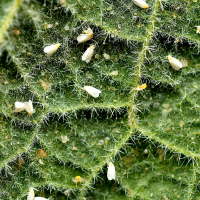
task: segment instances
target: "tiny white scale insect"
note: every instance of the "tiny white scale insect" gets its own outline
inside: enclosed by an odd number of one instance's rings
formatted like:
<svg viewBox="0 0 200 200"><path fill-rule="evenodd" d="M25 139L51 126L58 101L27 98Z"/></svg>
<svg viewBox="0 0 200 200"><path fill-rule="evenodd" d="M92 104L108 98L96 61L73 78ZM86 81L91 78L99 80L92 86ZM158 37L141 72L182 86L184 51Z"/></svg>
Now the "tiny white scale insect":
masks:
<svg viewBox="0 0 200 200"><path fill-rule="evenodd" d="M27 199L28 200L48 200L48 199L41 197L35 197L34 190L32 189L30 189Z"/></svg>
<svg viewBox="0 0 200 200"><path fill-rule="evenodd" d="M30 189L27 199L28 200L34 200L35 196L34 191L33 189Z"/></svg>
<svg viewBox="0 0 200 200"><path fill-rule="evenodd" d="M91 86L85 86L83 89L87 91L90 95L96 98L100 96L98 95L102 92L101 91Z"/></svg>
<svg viewBox="0 0 200 200"><path fill-rule="evenodd" d="M62 44L58 43L57 44L51 45L44 48L44 52L47 53L47 56L51 56L60 46Z"/></svg>
<svg viewBox="0 0 200 200"><path fill-rule="evenodd" d="M94 52L94 50L95 46L93 45L91 45L85 52L82 56L82 60L88 63L91 59Z"/></svg>
<svg viewBox="0 0 200 200"><path fill-rule="evenodd" d="M148 8L149 7L147 3L143 0L133 0L133 3L138 6L142 8Z"/></svg>
<svg viewBox="0 0 200 200"><path fill-rule="evenodd" d="M93 33L92 29L88 28L88 29L84 31L84 34L80 34L77 38L78 43L82 43L87 41L91 39L93 37Z"/></svg>
<svg viewBox="0 0 200 200"><path fill-rule="evenodd" d="M184 67L188 67L189 62L188 64L188 62L189 61L184 58L183 57L180 61L182 64L183 69Z"/></svg>
<svg viewBox="0 0 200 200"><path fill-rule="evenodd" d="M110 59L110 55L105 53L103 55L106 60L109 60Z"/></svg>
<svg viewBox="0 0 200 200"><path fill-rule="evenodd" d="M107 172L107 176L108 180L115 180L116 178L115 166L114 165L112 162L109 162L108 171Z"/></svg>
<svg viewBox="0 0 200 200"><path fill-rule="evenodd" d="M182 63L180 61L173 57L169 55L168 58L168 59L170 63L173 68L173 69L178 70L181 68L182 68Z"/></svg>
<svg viewBox="0 0 200 200"><path fill-rule="evenodd" d="M69 141L69 138L66 136L61 136L62 142L63 143L65 143Z"/></svg>
<svg viewBox="0 0 200 200"><path fill-rule="evenodd" d="M23 102L25 103L19 102L15 102L15 108L14 112L20 112L24 110L25 110L30 114L28 115L32 115L35 111L33 108L32 101L30 100L27 102Z"/></svg>
<svg viewBox="0 0 200 200"><path fill-rule="evenodd" d="M197 29L196 33L199 34L200 34L200 26L196 26L197 28Z"/></svg>
<svg viewBox="0 0 200 200"><path fill-rule="evenodd" d="M118 75L118 71L113 71L109 74L112 75L117 76Z"/></svg>

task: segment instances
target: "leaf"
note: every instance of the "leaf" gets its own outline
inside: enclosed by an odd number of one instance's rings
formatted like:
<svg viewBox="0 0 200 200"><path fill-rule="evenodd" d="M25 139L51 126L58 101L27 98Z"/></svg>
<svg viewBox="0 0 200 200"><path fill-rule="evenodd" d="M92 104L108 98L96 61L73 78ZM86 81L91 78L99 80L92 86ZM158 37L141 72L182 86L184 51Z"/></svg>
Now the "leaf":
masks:
<svg viewBox="0 0 200 200"><path fill-rule="evenodd" d="M1 173L0 186L0 199L26 199L30 188L34 188L36 196L54 199L161 199L199 199L199 105L198 101L199 85L198 77L199 73L199 36L196 31L199 21L199 3L194 1L172 1L148 0L149 8L144 10L137 6L130 0L78 1L64 0L44 1L33 0L21 2L17 1L3 2L2 7L0 26L1 33L0 38L4 47L0 59L0 162ZM16 114L14 106L16 101L24 102L33 101L34 112L31 117L25 110ZM77 38L86 28L91 28L94 34L91 40L78 44ZM178 71L174 71L167 58L169 54L184 63L184 67ZM115 165L117 179L114 181L107 180L107 165L110 161ZM82 61L82 55L91 45L95 46L94 53L89 63ZM49 58L44 52L44 48L57 43L62 44ZM97 99L84 90L84 86L91 86L102 91ZM147 84L147 88L138 89L141 84ZM76 181L77 176L81 177L80 181ZM19 6L18 13L14 14Z"/></svg>
<svg viewBox="0 0 200 200"><path fill-rule="evenodd" d="M0 43L2 42L6 33L6 32L11 24L14 17L21 3L21 0L4 0L0 2L0 34ZM16 32L14 29L15 34L19 34L18 33L17 29Z"/></svg>

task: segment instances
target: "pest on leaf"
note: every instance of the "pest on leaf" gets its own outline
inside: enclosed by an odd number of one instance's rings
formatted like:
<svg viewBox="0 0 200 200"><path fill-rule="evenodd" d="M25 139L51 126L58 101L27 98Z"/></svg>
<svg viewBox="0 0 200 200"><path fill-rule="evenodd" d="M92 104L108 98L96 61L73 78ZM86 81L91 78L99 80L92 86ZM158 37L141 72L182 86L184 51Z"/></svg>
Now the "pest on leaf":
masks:
<svg viewBox="0 0 200 200"><path fill-rule="evenodd" d="M104 140L99 140L97 144L98 145L103 145L104 144Z"/></svg>
<svg viewBox="0 0 200 200"><path fill-rule="evenodd" d="M69 141L68 137L66 136L61 136L62 142L63 143L65 143Z"/></svg>
<svg viewBox="0 0 200 200"><path fill-rule="evenodd" d="M30 189L27 199L28 200L34 200L35 196L34 191L33 189Z"/></svg>
<svg viewBox="0 0 200 200"><path fill-rule="evenodd" d="M28 200L48 200L48 199L41 197L35 197L35 194L33 189L30 189L27 199Z"/></svg>
<svg viewBox="0 0 200 200"><path fill-rule="evenodd" d="M146 88L147 86L146 82L145 84L143 84L137 87L137 90L142 90Z"/></svg>
<svg viewBox="0 0 200 200"><path fill-rule="evenodd" d="M188 64L188 62L189 61L184 58L182 58L180 62L182 63L182 67L185 68L183 67L188 67L189 62Z"/></svg>
<svg viewBox="0 0 200 200"><path fill-rule="evenodd" d="M142 8L149 8L148 4L143 0L133 0L133 3L138 6Z"/></svg>
<svg viewBox="0 0 200 200"><path fill-rule="evenodd" d="M41 197L35 197L35 199L33 200L48 200L48 199Z"/></svg>
<svg viewBox="0 0 200 200"><path fill-rule="evenodd" d="M110 55L105 53L103 55L106 60L109 60L110 59Z"/></svg>
<svg viewBox="0 0 200 200"><path fill-rule="evenodd" d="M114 165L112 162L109 162L108 171L107 172L107 176L108 180L115 180L116 178L115 166Z"/></svg>
<svg viewBox="0 0 200 200"><path fill-rule="evenodd" d="M15 102L15 108L14 112L20 112L24 110L26 110L29 114L30 115L31 115L35 112L33 108L32 102L30 99L29 102L23 102L25 103L21 102Z"/></svg>
<svg viewBox="0 0 200 200"><path fill-rule="evenodd" d="M44 149L41 149L37 151L36 159L41 158L46 158L47 156L47 154Z"/></svg>
<svg viewBox="0 0 200 200"><path fill-rule="evenodd" d="M44 48L44 52L47 53L47 56L51 56L60 46L62 44L58 43L57 44L51 45Z"/></svg>
<svg viewBox="0 0 200 200"><path fill-rule="evenodd" d="M44 162L40 159L38 160L39 164L44 165Z"/></svg>
<svg viewBox="0 0 200 200"><path fill-rule="evenodd" d="M88 28L88 29L84 31L84 34L80 34L77 38L78 43L82 43L89 40L93 37L93 33L92 29Z"/></svg>
<svg viewBox="0 0 200 200"><path fill-rule="evenodd" d="M18 30L13 30L13 32L17 35L21 34L20 33L20 31Z"/></svg>
<svg viewBox="0 0 200 200"><path fill-rule="evenodd" d="M73 150L77 151L77 146L76 148L74 145Z"/></svg>
<svg viewBox="0 0 200 200"><path fill-rule="evenodd" d="M25 162L23 158L21 157L19 157L18 160L18 164L19 170Z"/></svg>
<svg viewBox="0 0 200 200"><path fill-rule="evenodd" d="M94 50L95 46L93 45L91 45L85 52L82 56L82 60L88 63L91 59L94 52Z"/></svg>
<svg viewBox="0 0 200 200"><path fill-rule="evenodd" d="M196 26L197 28L196 33L199 34L200 34L200 26Z"/></svg>
<svg viewBox="0 0 200 200"><path fill-rule="evenodd" d="M101 91L91 86L85 86L83 89L87 91L89 94L95 98L99 97L99 95L101 92Z"/></svg>
<svg viewBox="0 0 200 200"><path fill-rule="evenodd" d="M109 74L112 75L117 76L118 75L118 71L113 71Z"/></svg>
<svg viewBox="0 0 200 200"><path fill-rule="evenodd" d="M75 184L76 182L76 186L77 188L77 183L79 183L80 181L80 183L84 182L84 179L79 176L74 177L76 178L72 178L72 180Z"/></svg>
<svg viewBox="0 0 200 200"><path fill-rule="evenodd" d="M73 142L73 148L71 148L75 151L77 151L77 146L76 148Z"/></svg>
<svg viewBox="0 0 200 200"><path fill-rule="evenodd" d="M182 68L182 63L180 61L173 57L169 55L168 58L168 59L170 63L173 68L173 69L178 70L181 68Z"/></svg>

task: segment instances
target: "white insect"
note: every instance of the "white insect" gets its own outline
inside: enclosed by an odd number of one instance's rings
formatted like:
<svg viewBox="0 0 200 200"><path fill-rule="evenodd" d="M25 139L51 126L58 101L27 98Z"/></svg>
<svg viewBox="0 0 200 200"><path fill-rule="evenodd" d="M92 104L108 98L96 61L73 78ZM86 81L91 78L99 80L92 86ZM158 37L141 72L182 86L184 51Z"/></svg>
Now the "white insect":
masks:
<svg viewBox="0 0 200 200"><path fill-rule="evenodd" d="M105 53L103 55L106 60L109 60L110 59L110 55Z"/></svg>
<svg viewBox="0 0 200 200"><path fill-rule="evenodd" d="M188 64L188 62L189 61L184 58L183 57L180 61L182 64L183 69L184 67L188 67L189 62Z"/></svg>
<svg viewBox="0 0 200 200"><path fill-rule="evenodd" d="M112 162L109 162L108 171L107 172L107 176L108 180L115 180L116 178L115 166L114 165Z"/></svg>
<svg viewBox="0 0 200 200"><path fill-rule="evenodd" d="M62 44L58 43L57 44L51 45L44 48L44 52L47 53L47 56L51 56L60 46Z"/></svg>
<svg viewBox="0 0 200 200"><path fill-rule="evenodd" d="M133 0L133 3L138 6L142 8L148 8L149 7L147 3L143 0Z"/></svg>
<svg viewBox="0 0 200 200"><path fill-rule="evenodd" d="M173 57L169 55L168 58L168 59L170 63L173 68L173 69L178 70L181 68L182 68L182 63L180 61Z"/></svg>
<svg viewBox="0 0 200 200"><path fill-rule="evenodd" d="M118 75L118 71L113 71L109 74L112 75L117 76Z"/></svg>
<svg viewBox="0 0 200 200"><path fill-rule="evenodd" d="M200 26L196 26L197 28L197 29L196 33L199 34L200 34Z"/></svg>
<svg viewBox="0 0 200 200"><path fill-rule="evenodd" d="M85 52L82 56L82 60L88 63L91 59L94 52L94 50L95 46L93 45L91 45Z"/></svg>
<svg viewBox="0 0 200 200"><path fill-rule="evenodd" d="M32 115L35 111L33 108L32 101L30 100L27 102L22 103L24 102L15 102L15 108L14 112L20 112L24 110L25 110L30 114L28 115Z"/></svg>
<svg viewBox="0 0 200 200"><path fill-rule="evenodd" d="M61 136L62 142L62 143L66 143L66 142L70 141L67 136Z"/></svg>
<svg viewBox="0 0 200 200"><path fill-rule="evenodd" d="M28 195L27 200L48 200L48 199L41 197L35 197L34 190L32 189L30 189L30 191Z"/></svg>
<svg viewBox="0 0 200 200"><path fill-rule="evenodd" d="M35 196L34 191L33 189L30 189L27 199L28 200L34 200Z"/></svg>
<svg viewBox="0 0 200 200"><path fill-rule="evenodd" d="M40 159L37 161L42 165L44 165L44 162Z"/></svg>
<svg viewBox="0 0 200 200"><path fill-rule="evenodd" d="M87 41L91 39L93 37L93 33L92 29L88 28L88 29L84 31L84 34L80 34L77 38L78 43L82 43Z"/></svg>
<svg viewBox="0 0 200 200"><path fill-rule="evenodd" d="M83 89L87 91L90 95L96 98L100 96L98 95L102 92L101 91L91 86L85 86Z"/></svg>

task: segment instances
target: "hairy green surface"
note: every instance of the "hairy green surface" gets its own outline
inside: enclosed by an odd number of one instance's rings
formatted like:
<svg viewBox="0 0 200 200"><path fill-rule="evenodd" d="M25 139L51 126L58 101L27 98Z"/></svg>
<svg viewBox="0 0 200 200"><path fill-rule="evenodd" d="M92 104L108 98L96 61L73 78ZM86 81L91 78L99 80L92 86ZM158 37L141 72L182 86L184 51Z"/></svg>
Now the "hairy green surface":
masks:
<svg viewBox="0 0 200 200"><path fill-rule="evenodd" d="M199 161L200 157L200 93L199 87L200 63L199 53L200 35L196 33L196 26L200 25L200 2L193 0L146 0L150 7L146 10L138 7L130 0L23 0L2 0L0 4L0 199L7 200L26 200L30 188L34 188L36 196L57 200L72 199L88 200L159 199L185 199L198 200L200 193ZM32 99L35 112L31 117L26 111L18 113L13 112L15 101L25 102ZM184 60L189 65L176 72L170 65L167 58L169 54L180 60ZM84 43L78 44L76 38L89 26L95 34L92 39ZM82 61L81 57L85 51L92 44L96 46L94 54L89 63ZM117 178L111 181L107 179L107 163L112 161L115 166ZM62 43L59 48L51 57L47 57L43 51L44 47L57 43ZM82 88L87 85L92 86L102 91L98 98L94 98L88 94ZM77 176L81 176L85 181L77 184L71 180ZM146 89L138 91L136 87L144 83L148 84ZM42 88L41 79L47 84L49 89ZM61 142L64 136L68 137L69 141L65 143ZM104 59L103 53L110 55L110 59ZM114 71L118 71L118 75L110 75Z"/></svg>

